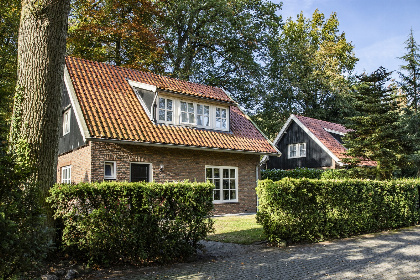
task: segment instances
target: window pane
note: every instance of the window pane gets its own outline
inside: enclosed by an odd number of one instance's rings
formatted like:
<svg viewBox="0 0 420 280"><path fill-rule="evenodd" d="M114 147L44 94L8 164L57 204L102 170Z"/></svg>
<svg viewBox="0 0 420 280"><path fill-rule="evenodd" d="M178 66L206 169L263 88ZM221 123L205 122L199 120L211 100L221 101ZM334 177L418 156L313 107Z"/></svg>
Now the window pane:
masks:
<svg viewBox="0 0 420 280"><path fill-rule="evenodd" d="M181 114L181 121L183 122L187 122L188 120L188 119L187 115L188 117L187 113L183 112Z"/></svg>
<svg viewBox="0 0 420 280"><path fill-rule="evenodd" d="M225 200L229 200L229 190L223 190L223 199Z"/></svg>
<svg viewBox="0 0 420 280"><path fill-rule="evenodd" d="M216 118L216 128L220 128L221 127L221 123L220 118Z"/></svg>
<svg viewBox="0 0 420 280"><path fill-rule="evenodd" d="M222 119L222 128L226 128L227 127L226 120L227 119Z"/></svg>
<svg viewBox="0 0 420 280"><path fill-rule="evenodd" d="M230 199L232 200L236 199L236 190L231 190L230 193Z"/></svg>
<svg viewBox="0 0 420 280"><path fill-rule="evenodd" d="M205 115L209 115L209 106L204 106L204 113Z"/></svg>
<svg viewBox="0 0 420 280"><path fill-rule="evenodd" d="M106 165L105 163L105 176L112 176L112 168L111 164L107 163Z"/></svg>
<svg viewBox="0 0 420 280"><path fill-rule="evenodd" d="M214 179L215 190L216 189L220 189L220 180L218 179Z"/></svg>
<svg viewBox="0 0 420 280"><path fill-rule="evenodd" d="M216 118L220 118L220 108L216 108Z"/></svg>
<svg viewBox="0 0 420 280"><path fill-rule="evenodd" d="M225 179L223 181L223 189L229 189L229 180Z"/></svg>
<svg viewBox="0 0 420 280"><path fill-rule="evenodd" d="M210 117L206 116L205 115L203 125L205 126L209 126L209 118Z"/></svg>
<svg viewBox="0 0 420 280"><path fill-rule="evenodd" d="M165 111L163 110L159 110L159 120L161 121L165 121Z"/></svg>
<svg viewBox="0 0 420 280"><path fill-rule="evenodd" d="M187 110L187 106L186 102L181 102L181 111L182 111L186 112Z"/></svg>
<svg viewBox="0 0 420 280"><path fill-rule="evenodd" d="M197 114L203 114L203 105L197 104Z"/></svg>
<svg viewBox="0 0 420 280"><path fill-rule="evenodd" d="M172 104L173 104L171 99L167 99L167 109L172 111Z"/></svg>
<svg viewBox="0 0 420 280"><path fill-rule="evenodd" d="M165 107L165 99L163 98L159 98L159 108L160 108L164 109Z"/></svg>
<svg viewBox="0 0 420 280"><path fill-rule="evenodd" d="M212 168L206 168L206 178L208 179L213 177L212 174Z"/></svg>
<svg viewBox="0 0 420 280"><path fill-rule="evenodd" d="M167 114L167 121L172 121L172 119L173 113L172 115L173 112L172 111L168 111Z"/></svg>
<svg viewBox="0 0 420 280"><path fill-rule="evenodd" d="M203 116L202 115L198 115L197 118L197 125L203 125Z"/></svg>
<svg viewBox="0 0 420 280"><path fill-rule="evenodd" d="M214 171L214 178L220 178L220 173L218 168L215 168Z"/></svg>
<svg viewBox="0 0 420 280"><path fill-rule="evenodd" d="M194 113L194 108L193 103L188 103L188 112L193 113Z"/></svg>
<svg viewBox="0 0 420 280"><path fill-rule="evenodd" d="M194 123L194 113L189 113L189 123Z"/></svg>
<svg viewBox="0 0 420 280"><path fill-rule="evenodd" d="M220 190L214 190L213 192L214 196L214 200L220 200Z"/></svg>
<svg viewBox="0 0 420 280"><path fill-rule="evenodd" d="M233 180L232 178L230 181L230 189L236 189L235 182L234 178Z"/></svg>
<svg viewBox="0 0 420 280"><path fill-rule="evenodd" d="M222 118L226 118L226 109L221 109L221 116Z"/></svg>
<svg viewBox="0 0 420 280"><path fill-rule="evenodd" d="M223 178L229 178L229 169L223 169Z"/></svg>
<svg viewBox="0 0 420 280"><path fill-rule="evenodd" d="M230 169L230 178L236 178L235 173L235 169Z"/></svg>

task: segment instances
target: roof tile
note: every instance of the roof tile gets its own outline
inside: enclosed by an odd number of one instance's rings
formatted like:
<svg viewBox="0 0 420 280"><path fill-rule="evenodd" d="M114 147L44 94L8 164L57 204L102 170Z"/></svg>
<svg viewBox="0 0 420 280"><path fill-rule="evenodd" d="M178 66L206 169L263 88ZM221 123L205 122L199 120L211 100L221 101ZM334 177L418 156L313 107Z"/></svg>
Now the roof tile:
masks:
<svg viewBox="0 0 420 280"><path fill-rule="evenodd" d="M183 81L140 71L72 57L66 57L66 65L91 138L136 141L153 143L170 144L254 152L263 153L278 153L272 144L266 139L223 90L219 88ZM128 82L127 79L143 83L154 85L159 89L196 97L204 98L218 102L226 102L230 107L230 132L224 132L186 127L157 124L153 123L148 117Z"/></svg>

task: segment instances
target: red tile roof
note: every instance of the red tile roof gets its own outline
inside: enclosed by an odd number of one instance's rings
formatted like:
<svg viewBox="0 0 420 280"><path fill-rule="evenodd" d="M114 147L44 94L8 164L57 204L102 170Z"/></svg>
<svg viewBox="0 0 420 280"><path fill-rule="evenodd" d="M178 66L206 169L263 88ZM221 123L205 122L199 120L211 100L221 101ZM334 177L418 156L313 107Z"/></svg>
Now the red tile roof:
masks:
<svg viewBox="0 0 420 280"><path fill-rule="evenodd" d="M296 115L296 118L315 135L315 137L319 139L325 147L331 151L335 156L341 160L347 157L346 153L347 149L336 139L326 130L330 130L332 132L337 132L345 134L352 130L343 127L343 125L306 117ZM362 161L362 164L372 166L376 165L376 162L372 161Z"/></svg>
<svg viewBox="0 0 420 280"><path fill-rule="evenodd" d="M134 141L139 142L164 144L232 150L262 153L278 153L272 144L266 139L241 110L237 107L235 103L222 89L188 82L140 71L72 57L66 57L66 64L79 104L91 138ZM159 124L156 124L149 119L129 83L127 79L138 82L153 85L159 89L181 94L209 99L230 104L230 132L225 132Z"/></svg>

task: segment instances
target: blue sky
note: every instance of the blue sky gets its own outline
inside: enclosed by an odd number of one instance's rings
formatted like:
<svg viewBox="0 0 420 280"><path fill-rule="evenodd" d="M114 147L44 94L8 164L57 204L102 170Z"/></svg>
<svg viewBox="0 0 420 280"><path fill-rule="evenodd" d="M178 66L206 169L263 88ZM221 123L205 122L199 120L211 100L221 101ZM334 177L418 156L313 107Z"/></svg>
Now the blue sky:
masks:
<svg viewBox="0 0 420 280"><path fill-rule="evenodd" d="M310 18L317 7L327 18L334 12L336 12L340 23L339 28L339 32L345 32L347 41L351 41L355 47L354 52L359 61L356 66L355 72L359 74L365 71L371 73L380 66L384 67L388 70L400 70L399 67L404 62L396 58L403 56L405 52L404 43L408 37L411 28L413 28L414 37L419 44L420 42L420 0L311 0L282 0L283 4L281 13L284 22L289 16L296 20L296 15L303 11L304 17ZM398 74L394 73L393 77L397 78ZM273 2L281 2L273 0Z"/></svg>

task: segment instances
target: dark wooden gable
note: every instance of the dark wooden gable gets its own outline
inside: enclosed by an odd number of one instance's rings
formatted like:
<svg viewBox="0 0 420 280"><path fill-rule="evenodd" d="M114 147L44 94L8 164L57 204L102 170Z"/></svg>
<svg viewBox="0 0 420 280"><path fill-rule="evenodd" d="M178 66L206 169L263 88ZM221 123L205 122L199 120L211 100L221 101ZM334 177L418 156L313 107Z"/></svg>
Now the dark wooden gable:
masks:
<svg viewBox="0 0 420 280"><path fill-rule="evenodd" d="M82 146L85 144L84 140L76 119L75 112L74 108L72 108L70 99L69 94L65 86L63 87L62 96L61 113L59 125L59 137L60 135L59 141L58 154L60 155L69 152ZM63 121L62 117L65 110L71 108L70 121L70 133L63 136Z"/></svg>
<svg viewBox="0 0 420 280"><path fill-rule="evenodd" d="M300 167L315 168L328 167L332 165L332 158L293 120L292 120L289 126L283 135L276 144L276 146L283 155L280 157L276 157L270 156L269 159L265 165L265 168L270 169L292 169ZM288 144L295 144L298 143L306 143L306 157L289 159L288 148Z"/></svg>

